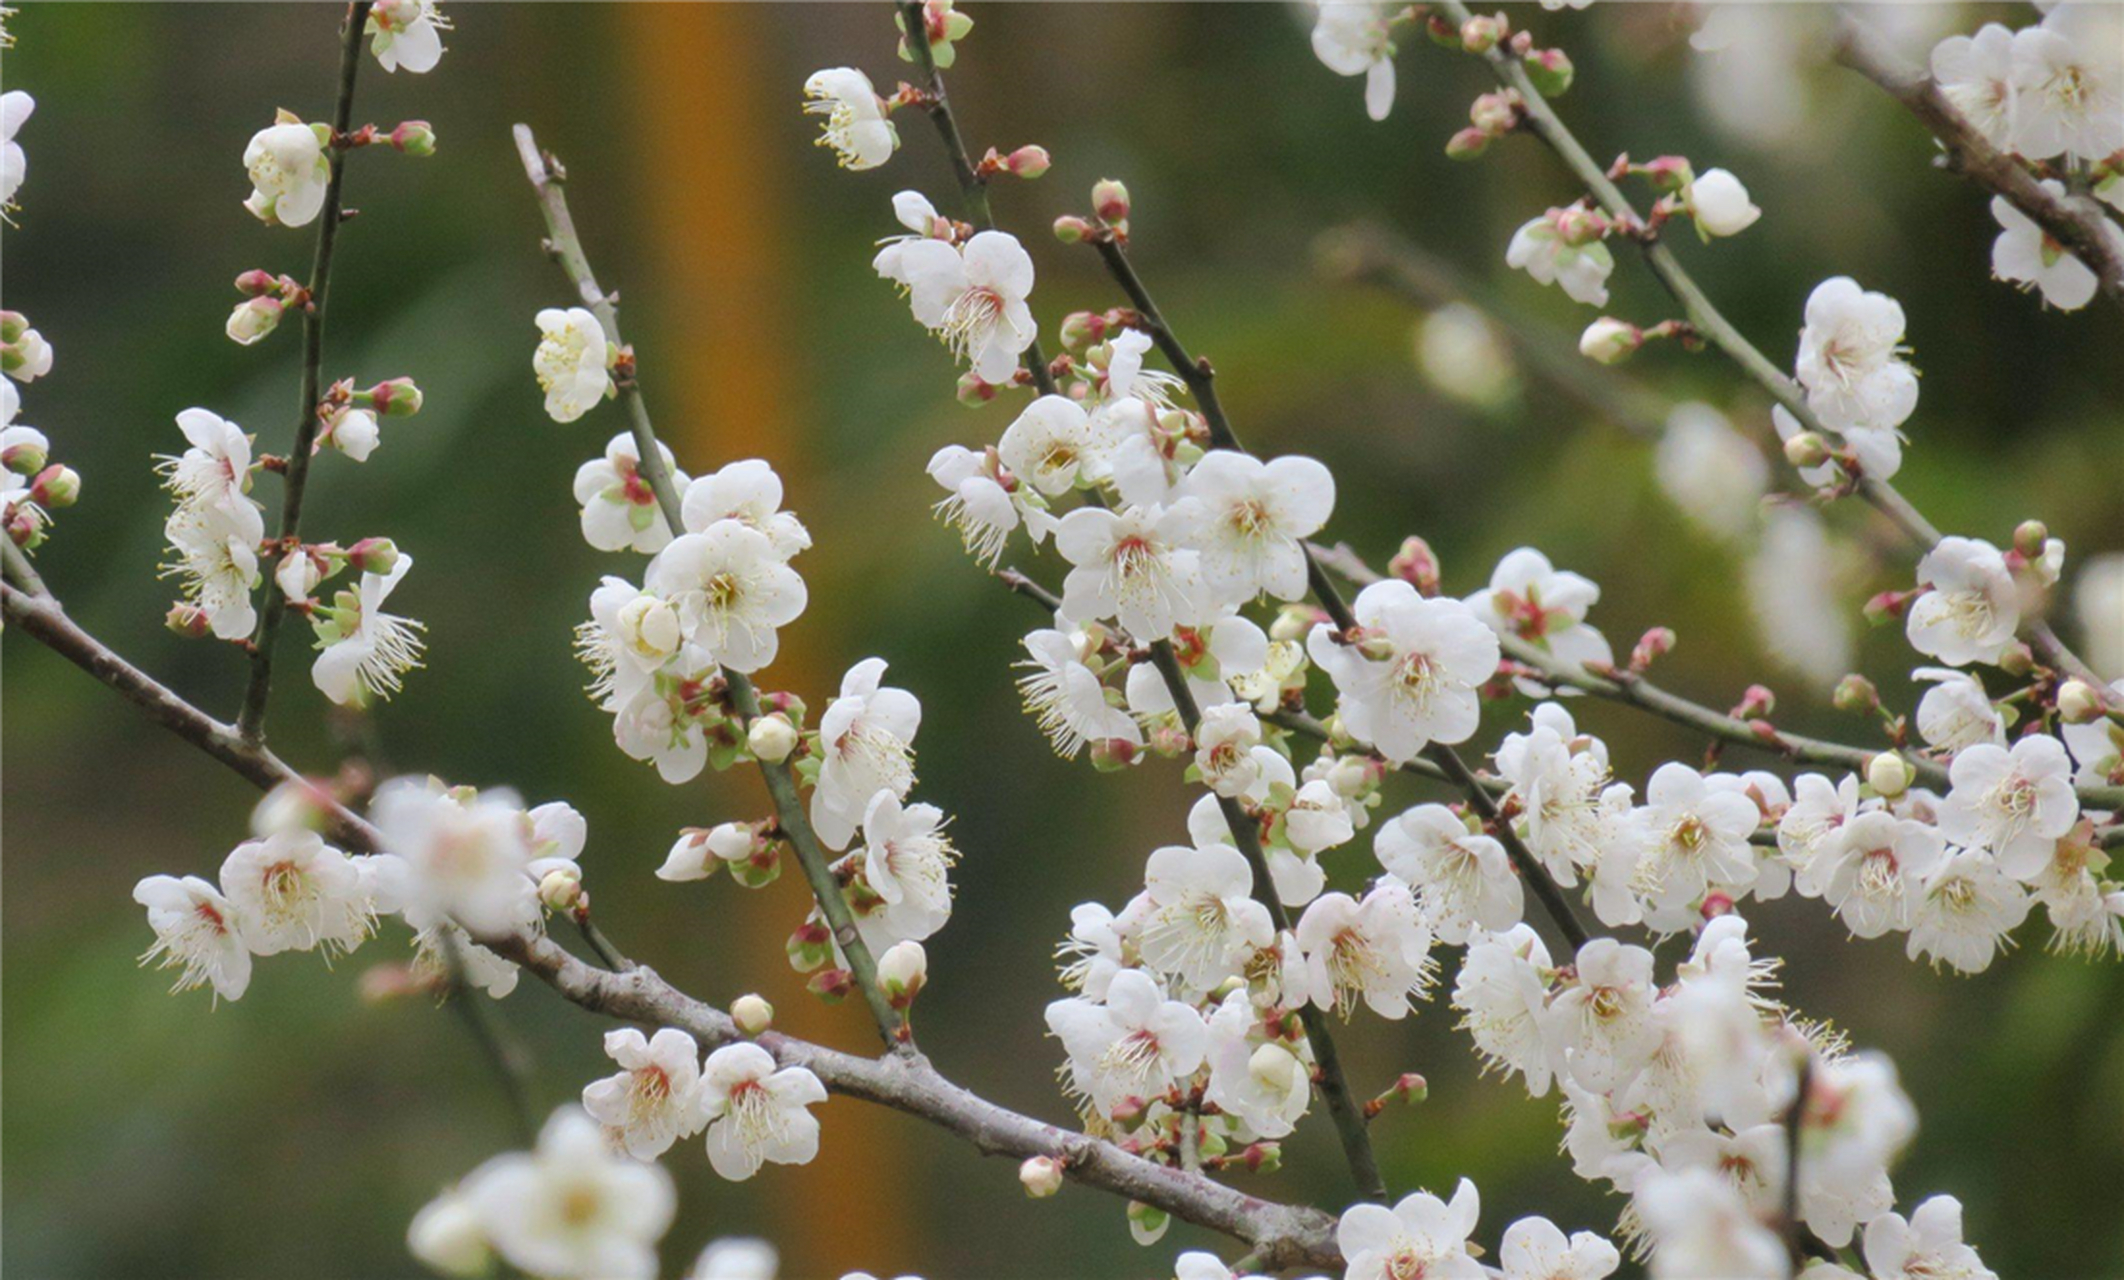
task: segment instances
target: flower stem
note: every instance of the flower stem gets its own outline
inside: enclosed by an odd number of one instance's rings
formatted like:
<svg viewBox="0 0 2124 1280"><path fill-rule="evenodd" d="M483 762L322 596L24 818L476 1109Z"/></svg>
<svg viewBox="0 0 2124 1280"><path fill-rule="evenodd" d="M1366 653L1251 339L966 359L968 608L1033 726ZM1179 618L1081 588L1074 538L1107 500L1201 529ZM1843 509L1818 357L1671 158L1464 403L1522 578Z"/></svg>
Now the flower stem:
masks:
<svg viewBox="0 0 2124 1280"><path fill-rule="evenodd" d="M308 472L318 429L322 384L321 374L327 296L338 233L344 217L341 197L348 151L336 144L351 128L353 98L370 0L357 0L348 7L342 32L337 92L331 122L334 144L326 148L329 177L321 210L304 314L299 413L284 475L282 512L276 544L298 538ZM250 676L236 725L247 741L262 742L273 673L274 650L288 603L271 569L265 573L264 604L252 643Z"/></svg>

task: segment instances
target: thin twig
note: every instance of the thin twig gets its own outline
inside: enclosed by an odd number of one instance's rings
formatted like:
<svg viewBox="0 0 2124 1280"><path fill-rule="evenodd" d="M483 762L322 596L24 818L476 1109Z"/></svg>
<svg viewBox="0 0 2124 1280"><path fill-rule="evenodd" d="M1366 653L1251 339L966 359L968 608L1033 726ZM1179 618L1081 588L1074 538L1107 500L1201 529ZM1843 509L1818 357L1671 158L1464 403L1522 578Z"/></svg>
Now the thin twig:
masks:
<svg viewBox="0 0 2124 1280"><path fill-rule="evenodd" d="M1735 362L1808 430L1834 439L1837 435L1816 416L1799 385L1763 355L1714 305L1661 237L1638 238L1646 263L1660 283L1680 303L1699 334ZM1645 221L1562 121L1521 64L1502 43L1483 55L1499 83L1517 91L1523 100L1525 127L1554 151L1608 215L1629 226L1643 226ZM1933 549L1943 535L1891 483L1875 477L1860 477L1857 491L1923 552ZM2033 620L2025 629L2031 647L2048 665L2099 685L2101 679L2041 620ZM1439 0L1439 9L1458 27L1471 15L1462 0Z"/></svg>
<svg viewBox="0 0 2124 1280"><path fill-rule="evenodd" d="M912 1048L912 1027L890 1004L876 978L876 966L802 802L794 772L787 762L758 761L782 830L791 844L821 912L886 1043L896 1048ZM529 126L516 124L513 135L527 176L539 200L548 232L546 247L615 346L625 350L619 327L617 300L598 285L569 214L560 164L538 148ZM641 471L649 482L672 536L684 535L679 496L666 468L636 371L618 382L617 393L628 413ZM733 707L748 724L762 714L757 694L749 676L726 667L722 671Z"/></svg>
<svg viewBox="0 0 2124 1280"><path fill-rule="evenodd" d="M320 422L324 325L333 257L343 213L342 196L348 149L340 144L351 128L353 96L362 54L363 27L371 5L368 0L357 0L348 7L342 32L338 85L331 125L333 139L327 150L329 177L321 210L304 314L299 413L284 475L282 512L276 544L298 539L308 471ZM264 604L252 643L250 675L237 723L245 738L262 742L273 671L274 650L288 605L275 573L266 572Z"/></svg>
<svg viewBox="0 0 2124 1280"><path fill-rule="evenodd" d="M523 1047L506 1033L486 996L467 982L461 946L450 930L439 930L447 971L447 1002L453 1006L501 1082L519 1140L527 1147L534 1145L539 1125L530 1098L531 1063Z"/></svg>
<svg viewBox="0 0 2124 1280"><path fill-rule="evenodd" d="M1939 163L2012 204L2094 272L2104 296L2124 307L2124 241L2111 221L2090 201L2047 191L2021 160L1994 147L1945 97L1927 73L1911 65L1846 8L1839 12L1835 59L1870 80L1907 109L1944 149Z"/></svg>

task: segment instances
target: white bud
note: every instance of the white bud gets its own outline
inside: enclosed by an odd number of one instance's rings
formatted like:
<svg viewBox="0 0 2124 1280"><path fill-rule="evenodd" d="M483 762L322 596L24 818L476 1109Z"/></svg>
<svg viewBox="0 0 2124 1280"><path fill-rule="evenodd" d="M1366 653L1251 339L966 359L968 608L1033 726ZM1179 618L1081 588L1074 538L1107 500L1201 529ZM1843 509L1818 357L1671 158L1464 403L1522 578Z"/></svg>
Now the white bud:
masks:
<svg viewBox="0 0 2124 1280"><path fill-rule="evenodd" d="M380 428L375 414L367 409L349 408L342 412L330 429L330 441L335 448L356 462L364 462L380 442Z"/></svg>
<svg viewBox="0 0 2124 1280"><path fill-rule="evenodd" d="M681 630L677 613L666 602L653 596L643 595L634 598L620 609L617 620L617 630L622 641L635 653L647 659L660 662L677 651L681 640Z"/></svg>
<svg viewBox="0 0 2124 1280"><path fill-rule="evenodd" d="M799 736L794 726L786 716L778 712L755 719L748 728L747 740L748 748L757 759L770 763L778 763L786 759L795 749Z"/></svg>
<svg viewBox="0 0 2124 1280"><path fill-rule="evenodd" d="M760 995L748 993L732 1003L730 1013L740 1030L748 1036L758 1036L771 1026L774 1012L771 1004Z"/></svg>
<svg viewBox="0 0 2124 1280"><path fill-rule="evenodd" d="M1750 201L1747 189L1733 174L1722 168L1714 168L1697 177L1691 185L1689 200L1698 227L1707 237L1733 236L1751 225L1761 216L1761 210Z"/></svg>
<svg viewBox="0 0 2124 1280"><path fill-rule="evenodd" d="M409 1250L416 1259L433 1270L452 1276L474 1276L483 1273L490 1263L489 1249L476 1211L456 1191L449 1191L424 1206L409 1223L407 1241Z"/></svg>
<svg viewBox="0 0 2124 1280"><path fill-rule="evenodd" d="M1601 364L1616 364L1632 354L1643 344L1644 339L1637 327L1619 319L1603 316L1591 323L1582 335L1579 347L1581 354Z"/></svg>
<svg viewBox="0 0 2124 1280"><path fill-rule="evenodd" d="M570 865L556 868L546 873L539 883L538 892L540 899L550 910L563 911L572 908L581 897L581 874L578 868Z"/></svg>
<svg viewBox="0 0 2124 1280"><path fill-rule="evenodd" d="M322 577L312 557L304 550L299 548L285 553L275 571L275 579L285 597L291 600L307 600Z"/></svg>
<svg viewBox="0 0 2124 1280"><path fill-rule="evenodd" d="M1256 1049L1249 1059L1248 1068L1250 1077L1267 1089L1288 1090L1295 1084L1296 1074L1303 1069L1295 1055L1280 1045L1266 1042Z"/></svg>
<svg viewBox="0 0 2124 1280"><path fill-rule="evenodd" d="M927 968L926 952L919 942L904 940L887 949L878 959L877 977L880 988L891 998L895 1007L905 1007L922 988L926 980Z"/></svg>
<svg viewBox="0 0 2124 1280"><path fill-rule="evenodd" d="M1054 1195L1060 1190L1063 1183L1063 1173L1061 1164L1050 1157L1037 1156L1026 1159L1020 1166L1019 1180L1030 1198L1046 1198Z"/></svg>
<svg viewBox="0 0 2124 1280"><path fill-rule="evenodd" d="M707 833L705 840L707 850L723 861L734 862L750 858L757 850L757 839L753 829L748 823L726 822L716 826Z"/></svg>
<svg viewBox="0 0 2124 1280"><path fill-rule="evenodd" d="M683 831L668 853L665 861L654 873L657 878L670 882L682 882L706 879L720 866L720 862L711 862L707 833L693 827Z"/></svg>
<svg viewBox="0 0 2124 1280"><path fill-rule="evenodd" d="M1867 782L1877 794L1885 798L1894 798L1904 793L1915 779L1915 770L1902 756L1892 752L1875 754L1868 762L1866 772Z"/></svg>
<svg viewBox="0 0 2124 1280"><path fill-rule="evenodd" d="M225 328L227 336L240 345L253 345L272 332L278 325L285 307L279 299L262 296L248 299L236 305Z"/></svg>
<svg viewBox="0 0 2124 1280"><path fill-rule="evenodd" d="M2076 725L2092 723L2104 714L2103 702L2100 694L2094 687L2079 679L2067 680L2057 694L2057 710L2065 723Z"/></svg>

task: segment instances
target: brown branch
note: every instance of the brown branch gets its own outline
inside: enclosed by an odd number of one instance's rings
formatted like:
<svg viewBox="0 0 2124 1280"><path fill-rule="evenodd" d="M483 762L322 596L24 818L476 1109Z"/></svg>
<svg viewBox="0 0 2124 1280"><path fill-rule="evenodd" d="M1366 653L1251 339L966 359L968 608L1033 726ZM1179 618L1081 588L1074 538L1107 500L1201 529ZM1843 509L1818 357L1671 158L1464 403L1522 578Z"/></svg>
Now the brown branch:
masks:
<svg viewBox="0 0 2124 1280"><path fill-rule="evenodd" d="M2104 296L2124 307L2124 252L2114 224L2090 201L2048 192L2020 159L1993 146L1944 96L1934 81L1922 70L1908 64L1869 27L1847 11L1840 14L1835 50L1837 61L1870 80L1907 109L1942 147L1941 166L2006 199L2095 273Z"/></svg>

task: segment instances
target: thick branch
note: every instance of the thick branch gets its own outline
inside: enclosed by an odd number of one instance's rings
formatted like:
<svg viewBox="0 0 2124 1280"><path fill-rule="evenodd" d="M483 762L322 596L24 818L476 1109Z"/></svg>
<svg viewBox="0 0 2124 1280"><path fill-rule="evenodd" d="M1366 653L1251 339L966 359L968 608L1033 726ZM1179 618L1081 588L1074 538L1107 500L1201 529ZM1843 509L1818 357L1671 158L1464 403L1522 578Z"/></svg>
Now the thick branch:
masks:
<svg viewBox="0 0 2124 1280"><path fill-rule="evenodd" d="M367 0L357 0L348 7L343 30L337 92L331 124L333 139L327 150L329 177L321 210L304 314L299 413L284 475L282 510L277 542L298 539L308 472L319 427L319 407L322 397L322 351L328 292L335 246L343 215L342 194L348 150L340 144L351 128L354 89L362 53L363 28L371 5ZM277 638L288 605L274 573L265 574L263 609L253 641L250 676L237 722L245 738L262 742Z"/></svg>
<svg viewBox="0 0 2124 1280"><path fill-rule="evenodd" d="M1909 65L1869 27L1847 11L1840 14L1836 47L1836 60L1874 82L1909 111L1943 148L1942 165L2011 203L2094 272L2105 296L2124 306L2124 239L2105 215L2088 200L2048 192L2021 160L1994 147L1944 96L1934 81L1922 70Z"/></svg>
<svg viewBox="0 0 2124 1280"><path fill-rule="evenodd" d="M831 863L811 825L794 773L787 762L758 762L784 835L789 839L819 907L880 1032L889 1045L911 1044L911 1027L891 1005L877 982L875 961L857 928L851 909L831 869ZM615 296L606 294L598 285L573 224L563 186L566 174L557 161L539 149L529 127L518 123L513 132L526 174L538 197L548 232L546 248L577 290L583 302L596 315L609 341L623 350ZM684 534L679 497L667 469L636 374L621 379L617 391L627 410L643 476L647 478L673 537ZM745 674L726 668L722 671L734 706L747 723L761 715L755 687Z"/></svg>
<svg viewBox="0 0 2124 1280"><path fill-rule="evenodd" d="M1655 237L1639 241L1647 263L1657 279L1682 306L1697 331L1742 368L1808 430L1835 439L1837 435L1812 411L1800 386L1762 354L1714 305L1662 240ZM1525 127L1551 148L1608 214L1630 226L1642 226L1645 222L1562 121L1519 62L1501 44L1484 55L1499 83L1517 91L1524 101ZM1861 476L1857 491L1923 552L1932 549L1943 536L1890 482ZM2053 667L2100 685L2100 678L2043 622L2035 619L2026 626L2026 636L2034 651ZM1439 8L1458 27L1471 16L1462 0L1440 0Z"/></svg>

